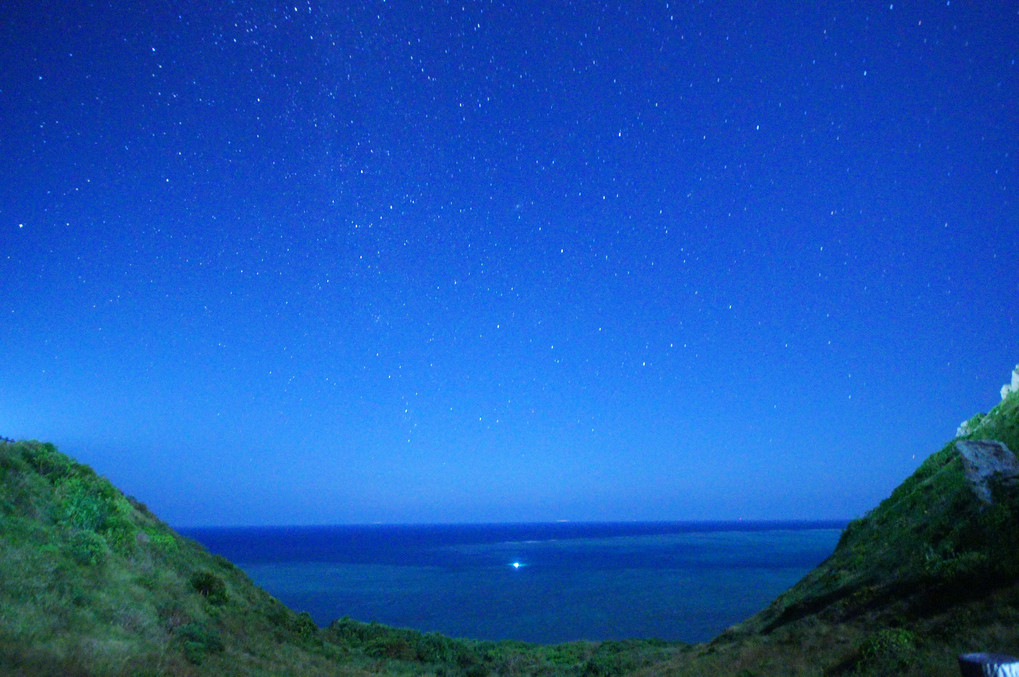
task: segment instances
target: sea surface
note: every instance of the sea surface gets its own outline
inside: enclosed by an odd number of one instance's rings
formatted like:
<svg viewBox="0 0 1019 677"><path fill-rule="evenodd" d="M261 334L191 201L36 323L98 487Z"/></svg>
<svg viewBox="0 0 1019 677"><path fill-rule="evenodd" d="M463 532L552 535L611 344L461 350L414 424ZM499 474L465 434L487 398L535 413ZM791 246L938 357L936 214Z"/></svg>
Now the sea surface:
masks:
<svg viewBox="0 0 1019 677"><path fill-rule="evenodd" d="M702 642L757 612L832 553L845 522L565 523L543 524L391 525L296 527L196 528L178 530L243 568L254 581L294 610L307 611L320 626L342 617L477 639L511 639L543 643L637 637Z"/></svg>

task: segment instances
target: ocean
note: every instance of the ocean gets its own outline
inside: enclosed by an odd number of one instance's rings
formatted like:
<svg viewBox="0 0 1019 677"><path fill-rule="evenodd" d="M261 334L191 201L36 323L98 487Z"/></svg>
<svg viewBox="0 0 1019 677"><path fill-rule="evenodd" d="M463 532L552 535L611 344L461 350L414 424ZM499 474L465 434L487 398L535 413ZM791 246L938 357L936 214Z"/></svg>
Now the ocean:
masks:
<svg viewBox="0 0 1019 677"><path fill-rule="evenodd" d="M208 528L178 530L240 566L253 580L295 611L307 611L320 626L342 616L472 639L509 639L543 643L640 637L695 642L709 640L728 627L754 614L832 553L845 522L740 522L495 524Z"/></svg>

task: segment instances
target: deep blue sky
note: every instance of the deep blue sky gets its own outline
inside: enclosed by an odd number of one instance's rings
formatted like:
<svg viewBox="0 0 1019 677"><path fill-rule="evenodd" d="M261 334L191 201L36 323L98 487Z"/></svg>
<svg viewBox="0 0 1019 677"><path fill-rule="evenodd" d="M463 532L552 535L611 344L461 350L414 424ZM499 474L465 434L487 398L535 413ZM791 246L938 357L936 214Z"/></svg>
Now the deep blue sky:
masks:
<svg viewBox="0 0 1019 677"><path fill-rule="evenodd" d="M0 435L48 440L92 466L175 525L213 524L854 517L871 508L974 413L991 408L1019 355L1019 6L1012 2L560 2L300 2L116 3L4 2L0 14Z"/></svg>

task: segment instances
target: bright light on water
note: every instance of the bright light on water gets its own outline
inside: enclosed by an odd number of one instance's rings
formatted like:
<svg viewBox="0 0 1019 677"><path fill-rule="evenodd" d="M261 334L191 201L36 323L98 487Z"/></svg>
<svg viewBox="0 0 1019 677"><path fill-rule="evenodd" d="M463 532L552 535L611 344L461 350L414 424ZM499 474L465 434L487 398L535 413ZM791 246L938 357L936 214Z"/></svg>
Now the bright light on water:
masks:
<svg viewBox="0 0 1019 677"><path fill-rule="evenodd" d="M731 522L716 530L689 531L685 525L531 525L374 527L370 526L258 530L212 529L198 532L218 551L238 561L255 560L244 567L252 578L282 601L309 612L317 623L327 626L340 608L352 618L377 620L391 625L439 630L448 635L481 639L515 639L551 644L573 640L661 636L666 640L706 641L764 607L833 551L841 530L828 525L736 531ZM294 551L308 553L300 561L289 561L283 553ZM510 570L511 581L497 573L500 565ZM605 618L616 619L606 628Z"/></svg>

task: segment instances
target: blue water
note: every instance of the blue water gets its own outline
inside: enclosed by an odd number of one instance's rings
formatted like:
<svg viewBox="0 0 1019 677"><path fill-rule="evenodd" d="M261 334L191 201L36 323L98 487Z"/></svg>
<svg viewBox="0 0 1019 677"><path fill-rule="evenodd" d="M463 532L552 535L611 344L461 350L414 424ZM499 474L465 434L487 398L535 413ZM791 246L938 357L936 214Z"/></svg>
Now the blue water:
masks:
<svg viewBox="0 0 1019 677"><path fill-rule="evenodd" d="M636 637L650 637L691 642L707 640L758 611L832 553L845 522L697 523L591 523L221 528L179 530L242 567L254 581L296 611L307 611L322 626L341 616L477 639L512 639L544 643Z"/></svg>

